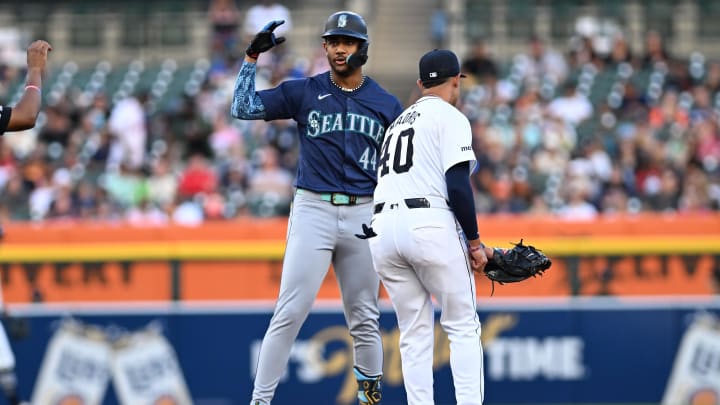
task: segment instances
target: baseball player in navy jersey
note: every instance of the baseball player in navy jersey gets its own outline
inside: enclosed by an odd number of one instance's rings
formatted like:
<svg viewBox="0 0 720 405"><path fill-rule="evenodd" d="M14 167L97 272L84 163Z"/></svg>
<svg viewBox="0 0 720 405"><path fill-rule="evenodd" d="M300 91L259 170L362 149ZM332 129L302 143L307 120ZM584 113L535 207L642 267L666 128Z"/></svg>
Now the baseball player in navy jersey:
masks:
<svg viewBox="0 0 720 405"><path fill-rule="evenodd" d="M354 345L354 371L359 384L358 398L361 405L380 403L383 354L378 321L379 311L377 306L379 279L374 271L367 241L354 236L363 223L368 223L372 215L372 195L375 186L378 154L386 129L403 109L399 101L362 72L362 65L366 62L369 43L366 22L356 13L341 11L331 15L324 26L323 45L331 70L309 78L286 81L273 89L255 91L256 60L259 54L285 41L284 37L275 37L273 31L283 21L271 21L250 43L236 81L231 109L234 117L241 119L295 119L300 137L300 154L295 185L297 189L290 214L279 296L260 350L251 405L269 405L289 358L291 347L310 310L323 280L332 263L341 291L345 316Z"/></svg>
<svg viewBox="0 0 720 405"><path fill-rule="evenodd" d="M449 50L435 50L423 55L419 64L421 98L402 113L387 130L378 163L378 183L374 195L375 202L372 228L374 235L369 240L375 268L392 302L398 320L402 371L409 405L433 405L433 376L434 314L432 296L441 308L440 322L450 341L450 363L458 405L480 405L483 400L483 362L480 338L481 327L476 310L476 297L473 271L482 271L492 253L492 249L484 247L479 236L472 190L468 179L475 162L469 120L454 106L459 96L461 75L456 55Z"/></svg>
<svg viewBox="0 0 720 405"><path fill-rule="evenodd" d="M10 131L19 131L34 127L41 107L41 97L42 75L47 63L47 57L52 48L46 41L39 40L32 43L27 50L27 71L24 92L20 99L15 106L0 106L0 135ZM15 358L8 341L4 327L0 323L0 385L10 405L17 405L21 404L17 391L17 382L15 372ZM0 294L0 308L5 311L1 292ZM0 229L0 235L2 235L2 229Z"/></svg>

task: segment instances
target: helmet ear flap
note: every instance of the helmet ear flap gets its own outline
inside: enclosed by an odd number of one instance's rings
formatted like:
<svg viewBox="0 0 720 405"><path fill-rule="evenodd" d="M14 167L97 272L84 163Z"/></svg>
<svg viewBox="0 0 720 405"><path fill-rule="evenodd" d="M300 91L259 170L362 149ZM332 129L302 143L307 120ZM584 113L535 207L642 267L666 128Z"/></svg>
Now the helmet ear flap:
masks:
<svg viewBox="0 0 720 405"><path fill-rule="evenodd" d="M358 68L362 66L367 62L368 58L369 41L363 41L356 52L350 55L346 59L346 63L353 68Z"/></svg>

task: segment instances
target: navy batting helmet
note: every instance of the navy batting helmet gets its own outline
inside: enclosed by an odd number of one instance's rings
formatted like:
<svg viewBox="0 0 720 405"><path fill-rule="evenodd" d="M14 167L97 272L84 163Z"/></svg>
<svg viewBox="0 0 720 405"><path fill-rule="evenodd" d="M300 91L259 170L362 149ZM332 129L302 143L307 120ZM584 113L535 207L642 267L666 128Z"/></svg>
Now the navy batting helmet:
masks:
<svg viewBox="0 0 720 405"><path fill-rule="evenodd" d="M341 11L331 15L328 19L325 25L325 31L322 35L323 38L330 36L346 36L356 38L364 41L368 41L367 28L366 22L364 20L359 14L348 11Z"/></svg>

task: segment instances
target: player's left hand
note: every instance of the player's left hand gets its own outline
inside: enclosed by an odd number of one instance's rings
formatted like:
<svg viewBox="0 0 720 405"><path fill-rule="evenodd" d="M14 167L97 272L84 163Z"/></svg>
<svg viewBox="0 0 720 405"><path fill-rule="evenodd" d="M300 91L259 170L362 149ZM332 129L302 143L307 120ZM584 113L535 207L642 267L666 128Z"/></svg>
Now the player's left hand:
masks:
<svg viewBox="0 0 720 405"><path fill-rule="evenodd" d="M506 283L519 282L538 275L542 275L545 271L551 267L552 263L550 259L538 249L531 245L524 245L522 238L512 249L504 250L505 249L494 248L492 258L484 268L484 272L487 277L502 284Z"/></svg>
<svg viewBox="0 0 720 405"><path fill-rule="evenodd" d="M246 54L253 59L257 59L260 53L267 51L273 47L286 41L284 37L276 37L273 31L280 25L284 24L285 20L274 20L269 23L258 33L256 35L249 45L246 50Z"/></svg>

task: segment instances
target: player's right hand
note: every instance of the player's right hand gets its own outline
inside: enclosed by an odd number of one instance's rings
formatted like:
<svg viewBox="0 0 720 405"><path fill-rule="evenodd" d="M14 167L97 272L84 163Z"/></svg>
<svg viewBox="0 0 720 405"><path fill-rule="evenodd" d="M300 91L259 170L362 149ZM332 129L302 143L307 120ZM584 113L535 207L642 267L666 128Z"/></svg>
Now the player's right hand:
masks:
<svg viewBox="0 0 720 405"><path fill-rule="evenodd" d="M48 42L41 40L37 40L30 44L27 50L27 65L29 70L34 68L44 70L47 61L48 53L52 50L52 46Z"/></svg>
<svg viewBox="0 0 720 405"><path fill-rule="evenodd" d="M273 31L285 22L284 20L273 20L264 27L253 39L246 50L246 55L256 60L260 53L264 52L286 41L284 37L276 37Z"/></svg>

